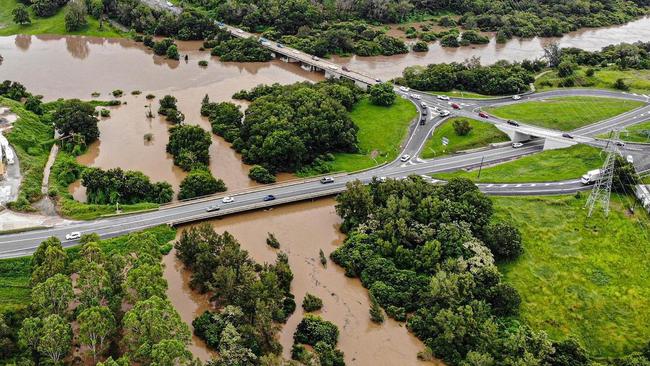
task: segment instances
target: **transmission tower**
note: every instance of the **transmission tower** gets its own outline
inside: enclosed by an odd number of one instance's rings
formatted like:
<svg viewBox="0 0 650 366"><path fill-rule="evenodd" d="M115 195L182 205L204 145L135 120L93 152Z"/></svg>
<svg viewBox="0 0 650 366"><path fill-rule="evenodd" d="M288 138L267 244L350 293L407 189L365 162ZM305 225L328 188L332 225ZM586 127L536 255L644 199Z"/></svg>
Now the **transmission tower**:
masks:
<svg viewBox="0 0 650 366"><path fill-rule="evenodd" d="M597 203L600 202L604 210L605 216L608 216L611 191L615 165L617 155L619 155L619 150L618 150L620 130L613 130L605 149L607 156L602 168L600 176L597 180L587 201L586 206L588 209L588 217L591 217Z"/></svg>

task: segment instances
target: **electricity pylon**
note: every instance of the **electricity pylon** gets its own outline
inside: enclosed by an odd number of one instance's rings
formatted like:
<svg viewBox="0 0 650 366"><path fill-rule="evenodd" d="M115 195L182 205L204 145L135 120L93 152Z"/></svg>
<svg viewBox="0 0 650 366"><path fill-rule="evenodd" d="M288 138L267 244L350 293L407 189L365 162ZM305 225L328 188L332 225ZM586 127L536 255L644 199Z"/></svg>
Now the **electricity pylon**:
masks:
<svg viewBox="0 0 650 366"><path fill-rule="evenodd" d="M619 153L618 147L620 142L619 140L620 132L619 130L613 130L611 134L605 150L607 152L607 156L602 168L600 176L597 180L586 203L586 207L588 207L588 217L591 217L597 203L600 202L604 210L605 216L608 216L613 177L615 168L616 158Z"/></svg>

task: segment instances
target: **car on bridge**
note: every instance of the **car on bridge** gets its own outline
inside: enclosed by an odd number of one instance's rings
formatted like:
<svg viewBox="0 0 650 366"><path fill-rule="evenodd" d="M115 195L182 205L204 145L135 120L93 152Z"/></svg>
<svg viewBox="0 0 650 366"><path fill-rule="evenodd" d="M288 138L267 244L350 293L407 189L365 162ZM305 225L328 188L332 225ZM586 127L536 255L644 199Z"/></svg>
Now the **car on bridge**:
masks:
<svg viewBox="0 0 650 366"><path fill-rule="evenodd" d="M489 118L489 115L486 113L481 111L478 115L483 118L487 118L485 119Z"/></svg>
<svg viewBox="0 0 650 366"><path fill-rule="evenodd" d="M312 60L316 61L320 61L320 58L317 56L312 56Z"/></svg>
<svg viewBox="0 0 650 366"><path fill-rule="evenodd" d="M513 126L518 127L521 125L517 122L512 120L507 120L506 123Z"/></svg>
<svg viewBox="0 0 650 366"><path fill-rule="evenodd" d="M213 205L206 207L205 211L207 212L211 212L218 211L220 210L220 206L216 205Z"/></svg>
<svg viewBox="0 0 650 366"><path fill-rule="evenodd" d="M234 202L234 198L230 196L226 196L222 198L222 202L225 203L230 203Z"/></svg>
<svg viewBox="0 0 650 366"><path fill-rule="evenodd" d="M284 46L282 44L278 43L275 45L279 48L283 48Z"/></svg>
<svg viewBox="0 0 650 366"><path fill-rule="evenodd" d="M342 66L342 70L346 72L347 72L351 71L345 66Z"/></svg>
<svg viewBox="0 0 650 366"><path fill-rule="evenodd" d="M323 184L334 183L334 178L332 177L324 177L320 179L320 183Z"/></svg>
<svg viewBox="0 0 650 366"><path fill-rule="evenodd" d="M520 142L513 142L512 145L513 148L519 148L523 146L524 144Z"/></svg>
<svg viewBox="0 0 650 366"><path fill-rule="evenodd" d="M333 65L328 65L327 67L332 70L338 70L338 67Z"/></svg>
<svg viewBox="0 0 650 366"><path fill-rule="evenodd" d="M273 195L268 195L263 198L264 203L265 202L274 200L277 198Z"/></svg>
<svg viewBox="0 0 650 366"><path fill-rule="evenodd" d="M573 136L571 134L567 133L564 133L563 132L562 137L570 139L573 139Z"/></svg>
<svg viewBox="0 0 650 366"><path fill-rule="evenodd" d="M442 100L444 100L449 101L450 99L450 97L445 95L437 95L437 99Z"/></svg>
<svg viewBox="0 0 650 366"><path fill-rule="evenodd" d="M454 109L461 109L461 106L459 104L455 103L451 103L451 107Z"/></svg>
<svg viewBox="0 0 650 366"><path fill-rule="evenodd" d="M72 232L65 235L65 237L66 240L73 240L78 239L81 237L81 233L79 232Z"/></svg>
<svg viewBox="0 0 650 366"><path fill-rule="evenodd" d="M403 162L408 162L406 161L410 160L411 156L407 154L406 154L402 156L401 155L400 161Z"/></svg>

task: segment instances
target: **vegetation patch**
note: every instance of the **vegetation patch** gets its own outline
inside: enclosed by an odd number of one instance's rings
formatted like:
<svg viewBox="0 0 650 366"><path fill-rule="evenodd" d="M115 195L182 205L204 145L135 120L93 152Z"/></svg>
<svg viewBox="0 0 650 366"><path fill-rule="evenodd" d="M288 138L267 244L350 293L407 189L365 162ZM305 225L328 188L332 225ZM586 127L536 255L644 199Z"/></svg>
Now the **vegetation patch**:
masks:
<svg viewBox="0 0 650 366"><path fill-rule="evenodd" d="M604 161L599 149L584 145L576 145L568 148L544 151L509 162L499 164L495 166L482 168L480 176L480 182L499 183L516 183L537 182L558 181L578 178L588 171L601 167ZM459 171L448 173L435 173L434 177L445 180L456 177L466 178L475 181L479 181L478 176L479 169L471 171Z"/></svg>
<svg viewBox="0 0 650 366"><path fill-rule="evenodd" d="M452 118L447 120L437 127L432 135L426 143L422 153L422 158L431 158L459 151L486 146L490 144L509 140L508 136L499 130L492 124L476 120L463 118ZM467 121L471 129L466 135L460 135L455 131L454 124L457 121ZM449 142L447 146L442 145L442 137L448 138Z"/></svg>
<svg viewBox="0 0 650 366"><path fill-rule="evenodd" d="M607 119L642 106L642 102L619 99L596 97L559 97L514 104L486 109L487 112L504 119L510 119L547 128L568 131Z"/></svg>
<svg viewBox="0 0 650 366"><path fill-rule="evenodd" d="M650 143L650 121L646 121L641 123L626 127L625 129L621 130L620 139L624 141L633 142ZM605 133L598 136L598 137L603 138L609 138L611 133Z"/></svg>
<svg viewBox="0 0 650 366"><path fill-rule="evenodd" d="M650 340L650 330L646 325L650 316L650 290L647 285L650 266L647 254L650 241L648 227L650 220L642 209L632 216L625 209L633 201L632 197L613 195L610 215L606 219L600 210L588 219L584 210L585 194L578 197L568 196L546 197L494 197L495 217L512 223L520 229L523 241L524 253L518 260L501 266L505 280L518 290L522 298L520 317L533 328L546 331L552 339L558 340L573 336L595 357L617 357L641 349Z"/></svg>
<svg viewBox="0 0 650 366"><path fill-rule="evenodd" d="M400 146L408 132L408 126L418 114L415 106L408 100L401 98L397 98L392 106L385 107L372 104L368 99L363 99L354 106L350 113L353 123L359 127L358 135L358 143L359 153L335 153L331 171L344 171L351 172L371 167L394 160L401 151Z"/></svg>

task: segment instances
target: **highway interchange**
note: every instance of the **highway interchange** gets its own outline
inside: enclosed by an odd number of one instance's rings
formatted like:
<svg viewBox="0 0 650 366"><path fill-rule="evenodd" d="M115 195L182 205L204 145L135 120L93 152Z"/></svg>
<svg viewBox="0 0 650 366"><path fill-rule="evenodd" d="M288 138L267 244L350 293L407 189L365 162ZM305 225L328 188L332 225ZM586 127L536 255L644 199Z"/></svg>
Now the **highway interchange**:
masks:
<svg viewBox="0 0 650 366"><path fill-rule="evenodd" d="M400 179L410 175L420 175L432 181L430 174L478 167L482 163L487 165L515 159L522 156L542 151L544 139L535 139L516 149L508 145L425 160L418 157L426 141L434 130L444 119L458 115L480 119L476 112L481 108L509 103L517 103L557 96L602 96L647 102L647 97L629 94L596 90L570 89L525 95L517 102L511 98L481 99L465 99L453 98L453 102L461 104L462 109L453 111L450 116L444 118L428 113L426 125L419 125L419 119L414 119L410 127L408 138L402 148L402 154L408 154L413 157L405 163L398 159L388 164L360 172L335 176L335 182L322 185L318 179L308 179L290 183L271 185L230 195L234 197L234 202L227 204L220 202L223 195L166 205L156 210L119 216L46 229L12 234L0 235L0 258L24 256L32 253L43 240L54 235L64 241L64 246L76 245L76 240L65 241L65 234L75 231L98 234L103 238L113 237L163 224L176 225L244 211L268 208L276 205L333 195L344 191L346 183L357 179L365 183L379 177ZM486 194L509 195L535 195L572 193L581 190L590 189L576 180L570 181L516 184L482 183L477 186ZM650 118L650 105L646 105L620 116L572 131L576 138L590 139L592 145L603 146L605 142L592 137L615 127L624 127ZM650 146L641 144L626 144L622 149L622 154L634 154L638 171L647 170L650 166ZM421 101L425 101L429 107L436 106L452 111L448 101L438 99L434 96L419 92L422 100L414 100L409 97L410 93L401 93L402 97L411 99L422 114ZM206 212L206 208L216 203L221 206L221 210L214 212ZM559 131L541 129L544 135L562 135ZM497 124L506 122L490 116L486 121ZM271 193L276 199L264 203L263 198Z"/></svg>
<svg viewBox="0 0 650 366"><path fill-rule="evenodd" d="M435 128L447 118L460 116L478 119L498 125L506 125L506 121L491 116L487 119L478 118L478 113L482 108L562 96L597 96L640 101L646 103L642 107L616 117L571 131L574 141L604 148L607 142L594 137L615 128L621 128L650 119L650 101L648 96L602 90L580 89L567 89L523 95L519 101L509 97L483 99L455 98L451 101L441 100L427 93L398 91L402 97L410 99L418 108L419 118L413 120L408 131L408 137L402 148L401 155L408 154L413 158L403 163L399 158L392 162L369 170L336 176L333 183L323 184L317 179L308 179L290 183L271 185L238 193L229 192L235 201L227 204L221 202L222 195L166 205L156 210L113 217L44 229L11 234L0 235L0 258L18 257L31 254L43 240L51 236L60 238L66 247L76 245L78 240L65 240L66 234L77 231L83 234L96 233L104 239L164 224L174 225L252 210L268 208L272 206L333 195L344 191L346 183L357 180L367 183L379 177L401 179L410 175L419 175L433 181L430 176L435 173L475 168L482 164L489 165L514 159L541 151L544 146L544 138L561 139L563 132L521 124L518 128L527 132L534 132L538 137L515 149L508 145L483 149L426 160L418 158L422 149ZM499 195L541 195L570 193L591 188L583 185L577 179L570 181L516 184L483 183L478 185L482 192ZM351 77L370 85L379 82L370 76L351 70L344 70L339 66L287 47L268 42L265 46L297 59L344 77ZM623 155L633 155L637 170L642 171L650 170L650 145L628 144L620 149ZM158 6L174 12L182 11L170 3L159 0L146 0L150 6ZM236 36L248 37L251 35L237 28L219 24ZM418 122L422 116L422 100L428 105L427 122L423 126ZM449 110L451 115L443 118L432 112L431 107ZM222 208L218 211L206 212L207 208L216 204ZM451 109L452 101L463 107L458 110ZM268 194L277 198L271 201L262 201ZM422 99L415 100L411 97L412 92L419 94ZM577 176L584 172L576 172Z"/></svg>

